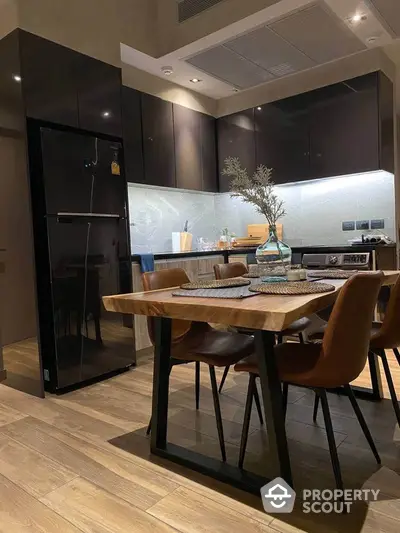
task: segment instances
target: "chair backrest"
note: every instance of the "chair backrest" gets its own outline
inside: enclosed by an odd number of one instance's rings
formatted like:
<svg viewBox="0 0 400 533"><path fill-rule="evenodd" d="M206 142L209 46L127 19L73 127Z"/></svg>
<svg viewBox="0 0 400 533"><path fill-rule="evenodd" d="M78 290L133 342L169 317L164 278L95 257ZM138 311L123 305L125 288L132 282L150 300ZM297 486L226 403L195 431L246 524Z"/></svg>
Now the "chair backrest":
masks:
<svg viewBox="0 0 400 533"><path fill-rule="evenodd" d="M214 265L214 271L216 279L227 279L237 277L239 277L248 272L248 268L244 263L238 262L233 263L219 264Z"/></svg>
<svg viewBox="0 0 400 533"><path fill-rule="evenodd" d="M344 285L335 303L327 325L322 345L322 356L314 369L315 374L319 374L323 378L324 386L339 386L349 383L359 376L365 366L368 353L373 315L379 292L384 277L382 272L354 274Z"/></svg>
<svg viewBox="0 0 400 533"><path fill-rule="evenodd" d="M157 271L142 273L142 279L145 292L146 291L161 289L165 289L179 286L190 281L185 271L179 268L174 268ZM191 328L191 321L174 319L172 322L172 341L177 342L187 334ZM154 318L148 316L147 322L149 337L154 346L155 341L154 332Z"/></svg>
<svg viewBox="0 0 400 533"><path fill-rule="evenodd" d="M382 347L387 349L400 347L400 275L395 285L391 289L390 297L383 322L379 334L379 343Z"/></svg>

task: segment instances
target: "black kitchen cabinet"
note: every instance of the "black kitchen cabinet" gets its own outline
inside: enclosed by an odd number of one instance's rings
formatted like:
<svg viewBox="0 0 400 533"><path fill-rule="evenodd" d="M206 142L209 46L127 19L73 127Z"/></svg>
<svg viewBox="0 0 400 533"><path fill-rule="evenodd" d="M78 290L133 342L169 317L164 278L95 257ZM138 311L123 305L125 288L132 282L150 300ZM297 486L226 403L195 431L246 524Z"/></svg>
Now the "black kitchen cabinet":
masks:
<svg viewBox="0 0 400 533"><path fill-rule="evenodd" d="M94 132L102 133L118 137L122 137L121 103L121 90L122 86L121 77L121 70L113 66L84 55L79 53L76 78L78 91L78 100L79 124L80 128Z"/></svg>
<svg viewBox="0 0 400 533"><path fill-rule="evenodd" d="M175 158L174 141L173 112L172 103L163 100L148 94L141 93L142 112L143 144L145 179L146 184L156 185L170 187L175 187Z"/></svg>
<svg viewBox="0 0 400 533"><path fill-rule="evenodd" d="M20 31L21 72L27 117L75 127L79 127L78 114L78 104L76 78L75 72L78 59L80 54L50 41L24 31Z"/></svg>
<svg viewBox="0 0 400 533"><path fill-rule="evenodd" d="M219 185L220 192L226 192L230 190L231 177L221 174L225 164L225 159L229 157L234 157L239 158L242 166L247 169L249 176L252 176L256 168L255 143L254 118L254 109L249 109L244 111L220 118L217 122L218 144Z"/></svg>
<svg viewBox="0 0 400 533"><path fill-rule="evenodd" d="M379 147L380 151L380 168L392 173L394 173L394 127L395 127L393 114L394 106L394 94L392 82L381 72L378 72L378 99L379 109L380 131Z"/></svg>
<svg viewBox="0 0 400 533"><path fill-rule="evenodd" d="M216 119L211 116L199 113L200 119L201 140L202 156L202 191L217 192L218 190L218 177L217 154L216 123Z"/></svg>
<svg viewBox="0 0 400 533"><path fill-rule="evenodd" d="M133 88L122 86L122 108L123 130L124 152L126 181L136 183L145 183L143 152L142 123L141 108L141 93Z"/></svg>
<svg viewBox="0 0 400 533"><path fill-rule="evenodd" d="M289 99L279 101L256 107L254 112L256 154L256 166L262 165L272 169L272 179L274 183L279 184L307 179L310 171L310 153L308 123L308 110Z"/></svg>
<svg viewBox="0 0 400 533"><path fill-rule="evenodd" d="M349 81L344 84L337 84L329 89L329 94L322 90L313 92L315 96L309 108L310 118L310 177L317 178L349 174L380 169L378 94L377 72L369 75Z"/></svg>
<svg viewBox="0 0 400 533"><path fill-rule="evenodd" d="M193 190L216 192L218 190L217 171L216 136L216 129L215 118L179 105L173 104L174 124L174 131L176 174L176 187Z"/></svg>
<svg viewBox="0 0 400 533"><path fill-rule="evenodd" d="M199 190L203 190L202 145L201 126L200 113L188 108L173 104L173 111L174 136L175 152L176 178L176 187L184 189Z"/></svg>

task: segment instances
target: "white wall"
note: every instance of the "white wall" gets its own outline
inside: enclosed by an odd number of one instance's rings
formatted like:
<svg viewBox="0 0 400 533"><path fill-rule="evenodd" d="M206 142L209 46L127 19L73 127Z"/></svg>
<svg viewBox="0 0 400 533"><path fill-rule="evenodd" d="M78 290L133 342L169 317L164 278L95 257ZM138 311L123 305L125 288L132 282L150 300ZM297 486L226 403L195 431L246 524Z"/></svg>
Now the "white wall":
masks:
<svg viewBox="0 0 400 533"><path fill-rule="evenodd" d="M361 235L361 231L342 232L342 221L380 219L385 219L385 232L395 241L395 225L394 176L388 173L380 171L369 173L296 183L277 187L276 192L284 201L287 214L282 220L285 241L293 246L326 244L330 245L347 244L348 239ZM216 242L223 227L227 227L239 236L247 236L247 225L253 223L265 223L264 218L256 212L254 208L237 198L232 199L228 193L222 194L202 193L154 187L147 187L130 184L128 189L131 224L131 239L133 252L162 252L171 250L171 231L182 231L185 220L189 220L189 229L194 235L194 249L200 236Z"/></svg>

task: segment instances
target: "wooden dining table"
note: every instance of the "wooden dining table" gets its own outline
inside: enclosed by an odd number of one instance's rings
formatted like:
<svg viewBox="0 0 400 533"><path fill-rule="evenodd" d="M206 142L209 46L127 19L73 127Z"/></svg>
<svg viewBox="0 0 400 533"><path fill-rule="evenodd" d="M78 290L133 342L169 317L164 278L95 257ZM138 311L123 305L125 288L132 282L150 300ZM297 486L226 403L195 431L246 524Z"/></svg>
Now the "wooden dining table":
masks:
<svg viewBox="0 0 400 533"><path fill-rule="evenodd" d="M333 304L346 280L325 280L336 288L330 292L297 296L289 295L268 295L262 294L242 299L203 298L187 296L173 296L174 288L129 294L122 294L102 297L106 311L143 315L154 317L155 345L152 414L151 453L160 456L242 489L258 494L261 487L268 482L266 478L169 442L167 438L169 381L169 368L171 352L171 319L180 319L250 328L254 330L256 352L258 357L260 378L269 444L268 467L272 478L280 476L293 486L293 481L286 434L281 385L274 353L275 335L287 328L293 321L322 310ZM385 271L383 285L394 285L400 273L396 271Z"/></svg>

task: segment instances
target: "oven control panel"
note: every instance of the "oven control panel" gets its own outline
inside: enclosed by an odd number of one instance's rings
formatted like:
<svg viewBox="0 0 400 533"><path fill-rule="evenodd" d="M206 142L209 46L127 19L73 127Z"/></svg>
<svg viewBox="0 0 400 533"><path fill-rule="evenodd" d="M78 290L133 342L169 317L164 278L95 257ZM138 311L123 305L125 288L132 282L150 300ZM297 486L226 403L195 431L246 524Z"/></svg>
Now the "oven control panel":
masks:
<svg viewBox="0 0 400 533"><path fill-rule="evenodd" d="M362 269L364 270L369 269L370 263L370 252L365 253L346 253L338 254L334 253L312 254L304 254L302 258L302 263L305 268L325 268L358 269Z"/></svg>

